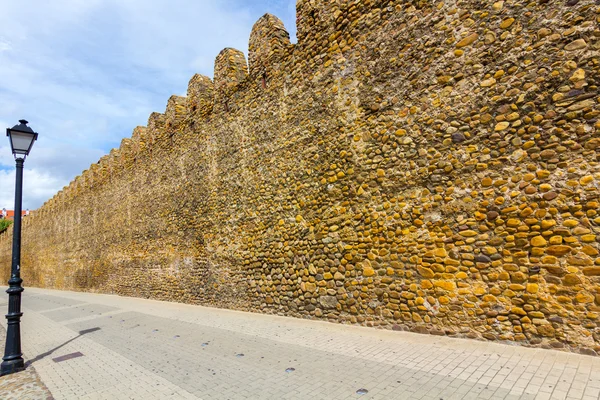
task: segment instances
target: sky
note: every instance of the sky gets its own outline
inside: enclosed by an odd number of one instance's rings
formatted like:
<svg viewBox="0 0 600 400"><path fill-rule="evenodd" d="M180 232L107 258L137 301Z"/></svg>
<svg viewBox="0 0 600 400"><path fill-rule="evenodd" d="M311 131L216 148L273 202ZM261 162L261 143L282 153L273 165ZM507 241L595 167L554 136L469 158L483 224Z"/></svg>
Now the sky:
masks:
<svg viewBox="0 0 600 400"><path fill-rule="evenodd" d="M168 98L173 94L185 95L189 79L196 73L213 77L214 59L223 48L232 47L244 51L247 57L248 41L253 24L267 12L281 18L295 43L295 0L30 0L24 1L0 0L0 142L0 208L14 209L14 160L4 129L16 125L20 119L26 119L39 136L25 162L23 198L23 209L35 210L92 164L119 145L122 138L130 137L135 126L145 125L151 112L164 112Z"/></svg>

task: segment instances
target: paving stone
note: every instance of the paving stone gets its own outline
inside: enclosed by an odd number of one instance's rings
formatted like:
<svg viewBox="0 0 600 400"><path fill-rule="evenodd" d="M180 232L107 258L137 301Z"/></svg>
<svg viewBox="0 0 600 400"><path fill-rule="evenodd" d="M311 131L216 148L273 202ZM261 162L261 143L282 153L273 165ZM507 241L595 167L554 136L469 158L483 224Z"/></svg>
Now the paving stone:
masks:
<svg viewBox="0 0 600 400"><path fill-rule="evenodd" d="M548 396L591 396L600 391L600 360L594 357L491 343L335 324L117 296L28 288L23 297L22 337L25 356L56 399L142 399L249 398L274 399L289 398L342 399L433 399L526 398L540 396L544 385L549 388ZM46 310L33 310L41 300L71 305L62 309L67 312L74 307L112 311L77 319L49 318ZM53 359L80 351L84 355L57 363ZM557 380L566 380L573 390L561 391ZM355 391L366 388L367 394L360 396ZM527 393L528 385L540 392ZM521 389L514 389L520 381L524 383Z"/></svg>

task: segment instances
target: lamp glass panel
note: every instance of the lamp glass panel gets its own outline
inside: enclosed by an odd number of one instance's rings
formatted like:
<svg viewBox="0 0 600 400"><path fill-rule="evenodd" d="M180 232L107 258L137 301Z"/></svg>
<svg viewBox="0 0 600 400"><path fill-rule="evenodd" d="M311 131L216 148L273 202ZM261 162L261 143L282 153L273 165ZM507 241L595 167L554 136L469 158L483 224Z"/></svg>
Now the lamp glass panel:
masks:
<svg viewBox="0 0 600 400"><path fill-rule="evenodd" d="M13 152L17 154L27 154L30 148L31 144L34 139L34 134L23 133L16 131L11 131L10 137L12 144Z"/></svg>

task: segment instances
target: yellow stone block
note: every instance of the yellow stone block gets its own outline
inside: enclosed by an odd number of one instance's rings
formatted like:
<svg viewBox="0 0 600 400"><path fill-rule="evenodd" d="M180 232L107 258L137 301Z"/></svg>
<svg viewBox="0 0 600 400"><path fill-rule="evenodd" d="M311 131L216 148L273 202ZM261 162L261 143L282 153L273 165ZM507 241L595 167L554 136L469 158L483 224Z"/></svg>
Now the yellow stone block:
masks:
<svg viewBox="0 0 600 400"><path fill-rule="evenodd" d="M510 125L510 123L505 121L499 123L495 126L494 130L498 132L498 131L502 131L507 129Z"/></svg>
<svg viewBox="0 0 600 400"><path fill-rule="evenodd" d="M515 19L511 17L503 20L500 24L500 28L505 29L509 28L513 23L514 23Z"/></svg>
<svg viewBox="0 0 600 400"><path fill-rule="evenodd" d="M562 244L563 240L562 236L552 236L549 240L550 244L554 245L558 245Z"/></svg>
<svg viewBox="0 0 600 400"><path fill-rule="evenodd" d="M577 226L579 225L579 221L574 219L568 219L564 221L563 220L563 225L566 227L572 228Z"/></svg>
<svg viewBox="0 0 600 400"><path fill-rule="evenodd" d="M549 220L543 220L541 223L542 229L545 230L546 230L556 225L556 221L552 219L547 219Z"/></svg>
<svg viewBox="0 0 600 400"><path fill-rule="evenodd" d="M531 255L537 257L541 256L545 253L545 249L542 247L535 247L531 249Z"/></svg>
<svg viewBox="0 0 600 400"><path fill-rule="evenodd" d="M368 277L374 276L376 274L375 270L371 267L364 267L363 270L363 276Z"/></svg>
<svg viewBox="0 0 600 400"><path fill-rule="evenodd" d="M423 280L425 281L421 281L421 287L424 289L430 289L434 286L433 285L430 280Z"/></svg>
<svg viewBox="0 0 600 400"><path fill-rule="evenodd" d="M441 288L445 290L452 291L456 289L456 285L454 282L450 281L445 281L439 280L433 282L434 286L437 287Z"/></svg>
<svg viewBox="0 0 600 400"><path fill-rule="evenodd" d="M583 246L582 250L586 255L591 256L595 256L599 255L599 251L596 248L589 245L584 245L586 246Z"/></svg>
<svg viewBox="0 0 600 400"><path fill-rule="evenodd" d="M591 303L595 300L594 296L587 292L585 292L581 291L580 293L579 291L575 297L575 300L579 303Z"/></svg>
<svg viewBox="0 0 600 400"><path fill-rule="evenodd" d="M510 279L510 275L506 271L502 271L498 276L498 280L502 281L506 281Z"/></svg>
<svg viewBox="0 0 600 400"><path fill-rule="evenodd" d="M429 268L421 266L417 266L417 270L422 277L429 279L434 277L435 273Z"/></svg>
<svg viewBox="0 0 600 400"><path fill-rule="evenodd" d="M589 183L593 182L594 178L592 177L594 176L589 175L582 177L579 181L579 182L582 186L585 185L589 184Z"/></svg>
<svg viewBox="0 0 600 400"><path fill-rule="evenodd" d="M519 307L514 307L509 311L513 314L518 314L516 315L526 316L527 314L528 313L521 308Z"/></svg>
<svg viewBox="0 0 600 400"><path fill-rule="evenodd" d="M539 288L538 284L533 283L527 284L526 290L530 293L533 294L534 294L538 292Z"/></svg>
<svg viewBox="0 0 600 400"><path fill-rule="evenodd" d="M571 252L572 250L573 249L569 246L563 245L552 245L554 246L549 246L546 251L549 255L560 256L562 256Z"/></svg>
<svg viewBox="0 0 600 400"><path fill-rule="evenodd" d="M456 47L459 48L465 47L471 44L478 38L478 34L476 33L472 33L461 40L457 43Z"/></svg>
<svg viewBox="0 0 600 400"><path fill-rule="evenodd" d="M531 245L535 247L542 247L546 246L547 242L542 236L536 236L531 239Z"/></svg>
<svg viewBox="0 0 600 400"><path fill-rule="evenodd" d="M443 248L436 248L435 250L434 248L433 254L438 257L446 257L447 255L447 251Z"/></svg>
<svg viewBox="0 0 600 400"><path fill-rule="evenodd" d="M536 172L536 176L540 179L545 179L549 177L550 175L550 171L546 170L537 170Z"/></svg>
<svg viewBox="0 0 600 400"><path fill-rule="evenodd" d="M581 241L585 243L592 243L596 241L596 236L591 234L587 234L589 235L585 235L581 236Z"/></svg>
<svg viewBox="0 0 600 400"><path fill-rule="evenodd" d="M510 227L518 227L520 224L521 226L521 220L513 218L506 220L506 225Z"/></svg>

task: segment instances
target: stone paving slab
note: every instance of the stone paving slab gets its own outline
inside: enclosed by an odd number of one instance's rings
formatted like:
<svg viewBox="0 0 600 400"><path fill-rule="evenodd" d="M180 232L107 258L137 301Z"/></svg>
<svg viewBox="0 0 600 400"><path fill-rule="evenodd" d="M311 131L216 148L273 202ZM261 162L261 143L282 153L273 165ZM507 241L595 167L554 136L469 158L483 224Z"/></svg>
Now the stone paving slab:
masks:
<svg viewBox="0 0 600 400"><path fill-rule="evenodd" d="M600 358L551 350L533 349L494 343L391 331L290 318L115 296L25 288L23 299L23 348L26 359L37 371L56 399L435 399L573 399L596 400L600 398ZM58 363L52 360L62 356L70 359ZM83 356L68 358L77 351ZM367 389L365 394L356 393L360 389Z"/></svg>
<svg viewBox="0 0 600 400"><path fill-rule="evenodd" d="M41 380L33 366L29 366L26 370L6 376L0 377L0 398L4 400L52 400L53 398L50 392ZM2 351L4 348L6 333L4 327L0 327L0 340ZM4 307L7 303L1 303Z"/></svg>

